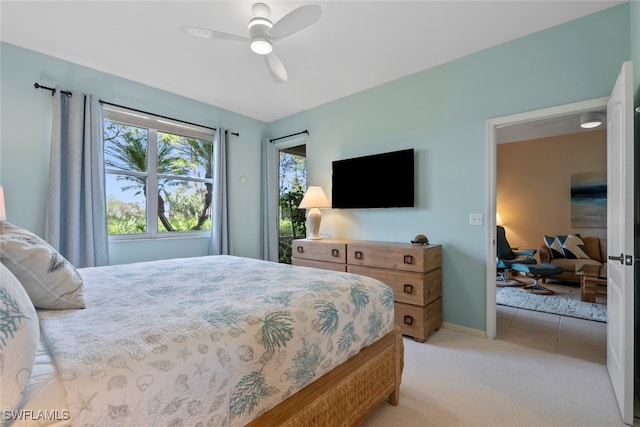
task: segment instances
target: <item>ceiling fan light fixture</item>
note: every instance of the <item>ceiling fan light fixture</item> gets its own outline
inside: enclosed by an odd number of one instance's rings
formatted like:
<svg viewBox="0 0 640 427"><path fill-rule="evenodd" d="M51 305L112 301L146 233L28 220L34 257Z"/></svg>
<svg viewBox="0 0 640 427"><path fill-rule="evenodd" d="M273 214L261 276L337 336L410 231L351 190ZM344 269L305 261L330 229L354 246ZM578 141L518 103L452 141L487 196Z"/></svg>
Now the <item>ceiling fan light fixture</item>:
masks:
<svg viewBox="0 0 640 427"><path fill-rule="evenodd" d="M252 51L257 54L262 55L266 55L272 52L273 47L270 41L265 38L261 37L257 37L252 40L250 46Z"/></svg>
<svg viewBox="0 0 640 427"><path fill-rule="evenodd" d="M597 127L601 125L603 120L602 119L602 113L596 112L586 112L581 114L581 128L589 129Z"/></svg>
<svg viewBox="0 0 640 427"><path fill-rule="evenodd" d="M256 3L252 5L252 11L255 17L268 17L270 14L270 8L267 4L263 3Z"/></svg>
<svg viewBox="0 0 640 427"><path fill-rule="evenodd" d="M273 27L273 24L268 18L264 17L259 17L259 16L251 19L248 24L248 29L251 30L251 28L257 25L258 25L262 26L267 28L265 29L269 29Z"/></svg>

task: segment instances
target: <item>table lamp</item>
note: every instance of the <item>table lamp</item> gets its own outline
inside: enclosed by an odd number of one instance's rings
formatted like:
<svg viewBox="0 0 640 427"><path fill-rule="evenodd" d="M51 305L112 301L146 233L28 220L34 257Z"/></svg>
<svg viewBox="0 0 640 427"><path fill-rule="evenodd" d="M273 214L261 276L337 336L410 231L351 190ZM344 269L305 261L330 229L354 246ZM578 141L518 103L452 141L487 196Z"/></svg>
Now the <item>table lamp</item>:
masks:
<svg viewBox="0 0 640 427"><path fill-rule="evenodd" d="M331 206L324 192L320 186L309 186L299 206L300 209L308 209L307 213L308 227L308 239L316 240L321 239L319 233L319 229L321 221L321 215L320 208L330 208Z"/></svg>

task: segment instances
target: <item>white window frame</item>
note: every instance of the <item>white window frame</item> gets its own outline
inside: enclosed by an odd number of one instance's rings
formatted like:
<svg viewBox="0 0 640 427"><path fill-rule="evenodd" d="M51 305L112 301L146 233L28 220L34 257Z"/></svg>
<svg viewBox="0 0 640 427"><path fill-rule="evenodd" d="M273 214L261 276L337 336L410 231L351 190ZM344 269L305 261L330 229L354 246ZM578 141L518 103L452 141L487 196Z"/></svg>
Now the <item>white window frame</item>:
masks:
<svg viewBox="0 0 640 427"><path fill-rule="evenodd" d="M106 121L114 122L146 129L148 134L147 173L109 168L105 167L105 173L123 175L147 177L148 189L146 203L146 224L147 232L132 234L108 234L109 241L134 240L150 240L199 237L207 237L211 235L211 230L195 230L175 232L158 232L158 197L149 197L149 194L158 194L158 178L207 183L213 183L213 179L157 174L157 141L158 131L191 138L204 139L215 141L215 129L176 120L120 106L104 103L102 107L103 113L103 126Z"/></svg>

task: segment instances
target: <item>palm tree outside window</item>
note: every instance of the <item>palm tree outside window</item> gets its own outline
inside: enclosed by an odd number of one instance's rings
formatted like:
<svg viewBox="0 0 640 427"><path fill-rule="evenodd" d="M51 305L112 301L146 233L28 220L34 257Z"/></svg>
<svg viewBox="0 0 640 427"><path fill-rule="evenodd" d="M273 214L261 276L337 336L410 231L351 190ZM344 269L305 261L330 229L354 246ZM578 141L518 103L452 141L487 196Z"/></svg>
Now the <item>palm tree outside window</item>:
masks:
<svg viewBox="0 0 640 427"><path fill-rule="evenodd" d="M104 139L108 232L111 238L154 238L190 234L210 234L213 178L213 130L119 107L104 107Z"/></svg>

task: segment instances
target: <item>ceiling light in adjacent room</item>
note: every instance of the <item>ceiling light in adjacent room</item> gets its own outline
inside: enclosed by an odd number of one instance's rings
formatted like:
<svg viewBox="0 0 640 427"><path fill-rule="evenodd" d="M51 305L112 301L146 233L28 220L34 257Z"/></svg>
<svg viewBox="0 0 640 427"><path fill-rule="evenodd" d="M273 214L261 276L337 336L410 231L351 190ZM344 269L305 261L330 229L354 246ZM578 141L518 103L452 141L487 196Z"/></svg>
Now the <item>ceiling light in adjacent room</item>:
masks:
<svg viewBox="0 0 640 427"><path fill-rule="evenodd" d="M587 129L595 128L601 125L603 120L602 119L602 113L596 112L586 112L581 114L581 127Z"/></svg>

